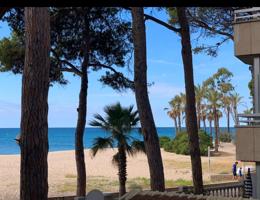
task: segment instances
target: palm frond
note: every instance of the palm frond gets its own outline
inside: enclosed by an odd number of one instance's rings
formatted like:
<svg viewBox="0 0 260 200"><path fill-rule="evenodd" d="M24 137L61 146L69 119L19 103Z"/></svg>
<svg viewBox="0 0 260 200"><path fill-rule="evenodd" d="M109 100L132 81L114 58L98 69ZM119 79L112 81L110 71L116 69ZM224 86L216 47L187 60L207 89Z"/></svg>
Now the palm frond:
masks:
<svg viewBox="0 0 260 200"><path fill-rule="evenodd" d="M134 154L138 152L146 153L145 145L143 141L138 140L134 140L131 145L133 150Z"/></svg>
<svg viewBox="0 0 260 200"><path fill-rule="evenodd" d="M118 167L119 159L119 153L118 152L113 156L112 161L112 163L113 165Z"/></svg>
<svg viewBox="0 0 260 200"><path fill-rule="evenodd" d="M101 137L98 137L94 139L93 144L91 148L92 157L93 156L95 156L97 152L101 150L105 150L105 149L110 147L113 148L113 139L110 137L105 138Z"/></svg>
<svg viewBox="0 0 260 200"><path fill-rule="evenodd" d="M125 145L125 150L129 156L133 156L134 155L134 151L132 147L133 146L131 146L128 144Z"/></svg>

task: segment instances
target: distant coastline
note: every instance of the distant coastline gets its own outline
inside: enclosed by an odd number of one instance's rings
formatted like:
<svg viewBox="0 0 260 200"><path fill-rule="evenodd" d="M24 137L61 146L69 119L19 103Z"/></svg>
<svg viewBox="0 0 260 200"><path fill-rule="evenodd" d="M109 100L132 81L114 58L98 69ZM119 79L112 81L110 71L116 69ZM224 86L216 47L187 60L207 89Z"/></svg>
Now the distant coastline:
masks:
<svg viewBox="0 0 260 200"><path fill-rule="evenodd" d="M60 128L49 128L49 152L64 151L74 150L74 140L75 128ZM20 133L20 128L0 128L0 155L9 155L20 154L20 150L15 140L16 136ZM85 130L84 141L85 149L89 149L91 147L93 139L100 136L105 136L106 132L99 128L87 127ZM171 138L175 137L175 127L157 127L157 130L159 137L163 136L167 136ZM133 130L133 136L142 140L142 137L138 131L139 127ZM226 127L219 128L223 131L226 131ZM231 132L234 134L235 128L231 128ZM207 132L209 133L209 128L207 128ZM185 127L182 128L185 130Z"/></svg>

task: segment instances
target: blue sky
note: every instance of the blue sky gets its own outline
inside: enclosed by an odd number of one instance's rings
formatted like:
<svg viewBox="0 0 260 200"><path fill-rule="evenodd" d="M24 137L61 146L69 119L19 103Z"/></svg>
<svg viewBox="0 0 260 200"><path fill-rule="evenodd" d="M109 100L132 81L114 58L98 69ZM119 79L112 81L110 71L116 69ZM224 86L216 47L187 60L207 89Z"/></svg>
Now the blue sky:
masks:
<svg viewBox="0 0 260 200"><path fill-rule="evenodd" d="M169 100L177 94L185 91L184 82L184 75L181 54L180 38L176 34L165 28L150 21L146 21L147 47L148 78L149 82L154 82L154 85L149 88L149 93L150 101L156 125L162 127L168 127L173 126L173 121L168 117L164 108L168 106ZM249 96L248 84L251 75L247 66L234 56L234 46L232 41L221 46L218 57L213 58L203 54L193 56L194 72L194 76L195 84L200 84L206 79L214 73L221 67L225 67L231 71L234 75L232 81L235 86L236 90L243 97L244 106L239 106L240 112L251 106ZM49 89L49 127L75 127L77 119L77 113L80 79L76 76L66 73L65 77L69 80L69 84L64 86L55 85ZM0 128L9 127L20 127L21 105L21 75L14 75L10 72L0 73ZM94 113L101 113L104 106L118 101L127 106L132 104L136 105L134 94L130 91L123 93L119 93L114 91L110 88L101 84L98 79L103 72L91 72L89 75L89 81L88 110L87 123L91 119ZM6 24L0 22L0 39L9 36L10 30ZM154 12L153 15L166 21L167 17L166 14ZM226 126L226 119L224 116L220 122L220 126ZM130 78L134 75L129 72L127 72Z"/></svg>

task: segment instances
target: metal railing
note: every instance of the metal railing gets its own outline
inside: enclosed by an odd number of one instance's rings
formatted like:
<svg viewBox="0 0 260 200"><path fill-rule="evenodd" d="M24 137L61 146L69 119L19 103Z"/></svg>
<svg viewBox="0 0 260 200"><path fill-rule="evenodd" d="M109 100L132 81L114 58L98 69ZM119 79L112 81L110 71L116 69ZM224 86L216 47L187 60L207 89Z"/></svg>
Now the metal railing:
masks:
<svg viewBox="0 0 260 200"><path fill-rule="evenodd" d="M260 114L238 114L237 117L237 126L254 126L259 125L260 127Z"/></svg>
<svg viewBox="0 0 260 200"><path fill-rule="evenodd" d="M243 192L244 186L243 182L229 182L227 183L204 185L204 195L209 196L214 196L231 197L243 197ZM191 186L187 186L189 187L184 187L180 188L183 189L178 192L191 193L193 192L193 187Z"/></svg>
<svg viewBox="0 0 260 200"><path fill-rule="evenodd" d="M214 184L204 185L204 195L207 196L212 196L231 197L243 197L243 188L244 186L242 182L227 182L229 183L224 183ZM165 190L168 192L173 192L191 194L193 193L193 186L180 186L182 187L168 188ZM104 194L105 198L103 199L107 200L111 200L118 199L118 197L119 193L115 192L116 193L106 193ZM51 200L75 200L73 199L77 196L67 196L63 197L51 197L47 199ZM149 190L143 190L146 191L151 191Z"/></svg>
<svg viewBox="0 0 260 200"><path fill-rule="evenodd" d="M234 20L235 24L237 22L244 22L253 20L258 19L260 19L260 7L251 7L253 8L239 9L234 11Z"/></svg>

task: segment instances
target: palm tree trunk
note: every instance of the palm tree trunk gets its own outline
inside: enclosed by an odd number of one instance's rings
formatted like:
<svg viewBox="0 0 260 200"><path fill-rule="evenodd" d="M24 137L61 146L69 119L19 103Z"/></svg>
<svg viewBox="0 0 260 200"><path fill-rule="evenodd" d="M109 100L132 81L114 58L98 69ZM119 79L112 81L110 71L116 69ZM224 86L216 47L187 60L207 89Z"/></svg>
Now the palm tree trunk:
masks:
<svg viewBox="0 0 260 200"><path fill-rule="evenodd" d="M132 7L133 29L134 53L134 76L135 92L136 102L141 122L142 132L144 136L144 140L148 161L149 168L150 172L150 182L152 190L165 191L164 175L163 166L160 148L159 144L159 140L153 117L148 95L147 88L147 77L146 44L145 25L143 7Z"/></svg>
<svg viewBox="0 0 260 200"><path fill-rule="evenodd" d="M204 132L205 131L206 133L206 119L203 119Z"/></svg>
<svg viewBox="0 0 260 200"><path fill-rule="evenodd" d="M234 111L235 121L235 125L238 125L237 110L237 107L235 105L234 107Z"/></svg>
<svg viewBox="0 0 260 200"><path fill-rule="evenodd" d="M227 111L227 130L229 134L230 132L230 108L228 108Z"/></svg>
<svg viewBox="0 0 260 200"><path fill-rule="evenodd" d="M180 34L181 34L182 53L182 57L184 68L185 80L186 102L186 120L187 130L189 137L189 143L191 159L192 169L192 173L194 189L194 194L199 194L203 193L203 187L202 170L200 153L199 142L196 111L195 100L194 82L193 77L192 50L191 52L190 34L189 25L186 16L186 11L185 7L177 7L177 13L181 30Z"/></svg>
<svg viewBox="0 0 260 200"><path fill-rule="evenodd" d="M212 137L213 139L212 135L212 131L213 133L212 128L212 120L209 120L210 132L211 144L212 142Z"/></svg>
<svg viewBox="0 0 260 200"><path fill-rule="evenodd" d="M76 159L77 175L77 190L76 192L77 196L85 196L86 194L86 170L85 163L84 148L84 144L83 139L85 130L87 110L87 101L88 79L88 72L87 72L89 60L89 26L87 17L86 16L85 23L85 35L84 48L85 46L84 53L84 58L81 67L82 76L81 77L81 85L79 97L78 115L77 125L75 135L75 155Z"/></svg>
<svg viewBox="0 0 260 200"><path fill-rule="evenodd" d="M214 114L214 120L215 134L215 152L218 152L218 125L217 120L218 120L216 108L215 107L213 112Z"/></svg>
<svg viewBox="0 0 260 200"><path fill-rule="evenodd" d="M178 117L178 129L179 131L177 132L181 132L181 114L179 114Z"/></svg>
<svg viewBox="0 0 260 200"><path fill-rule="evenodd" d="M118 157L119 155L118 164L118 168L119 172L118 170L119 182L119 197L123 196L126 192L126 186L125 186L127 178L127 173L126 169L127 165L126 155L125 151L123 147L119 147L118 150L118 154L119 152Z"/></svg>
<svg viewBox="0 0 260 200"><path fill-rule="evenodd" d="M47 160L48 152L48 101L49 79L50 59L49 61L50 45L50 15L47 7L25 7L25 42L26 46L25 51L25 62L22 81L22 97L21 120L21 129L20 146L21 150L20 177L20 200L48 200L48 164Z"/></svg>
<svg viewBox="0 0 260 200"><path fill-rule="evenodd" d="M174 123L175 127L176 135L179 133L178 130L177 120L178 119L174 118Z"/></svg>

